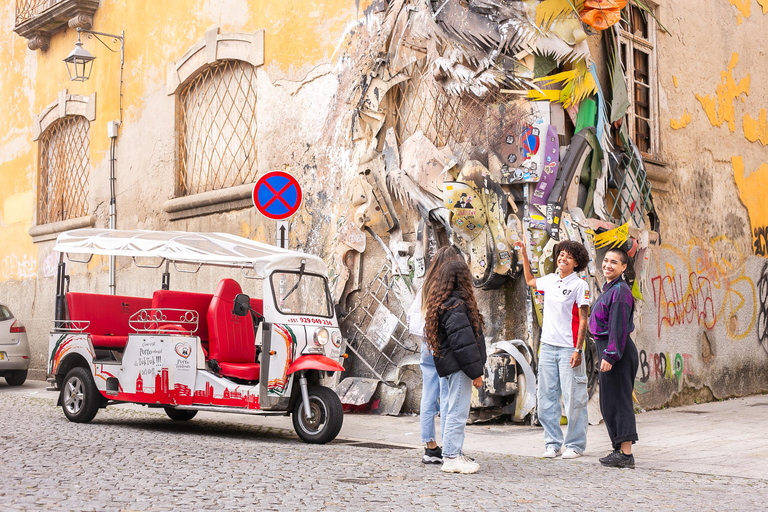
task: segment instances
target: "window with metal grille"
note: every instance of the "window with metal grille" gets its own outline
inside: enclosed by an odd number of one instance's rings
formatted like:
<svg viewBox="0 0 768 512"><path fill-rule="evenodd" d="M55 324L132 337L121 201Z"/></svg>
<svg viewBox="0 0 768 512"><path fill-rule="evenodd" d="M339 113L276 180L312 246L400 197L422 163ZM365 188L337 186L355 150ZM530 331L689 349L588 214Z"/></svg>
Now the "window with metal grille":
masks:
<svg viewBox="0 0 768 512"><path fill-rule="evenodd" d="M632 4L629 9L624 11L620 27L620 56L625 72L625 77L631 100L631 104L627 111L626 119L628 132L642 153L650 155L658 155L658 122L655 114L657 98L655 80L656 59L655 46L655 19Z"/></svg>
<svg viewBox="0 0 768 512"><path fill-rule="evenodd" d="M425 58L406 68L412 78L395 86L392 99L395 118L395 129L398 145L420 129L428 139L438 147L454 144L463 140L461 116L462 112L461 98L447 95L434 80Z"/></svg>
<svg viewBox="0 0 768 512"><path fill-rule="evenodd" d="M257 174L256 70L250 63L234 60L225 60L203 69L178 95L179 150L178 195L188 195L240 185L255 181Z"/></svg>
<svg viewBox="0 0 768 512"><path fill-rule="evenodd" d="M71 115L55 121L41 135L39 147L40 153L40 173L39 177L37 223L44 224L85 216L88 210L89 154L89 122L85 116Z"/></svg>

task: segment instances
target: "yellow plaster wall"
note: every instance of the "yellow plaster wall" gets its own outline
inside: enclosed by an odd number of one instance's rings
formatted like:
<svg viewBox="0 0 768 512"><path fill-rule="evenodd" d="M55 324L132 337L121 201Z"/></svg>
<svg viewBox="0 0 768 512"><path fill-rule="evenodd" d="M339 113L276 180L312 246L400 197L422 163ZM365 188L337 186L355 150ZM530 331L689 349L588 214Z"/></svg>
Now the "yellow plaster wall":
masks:
<svg viewBox="0 0 768 512"><path fill-rule="evenodd" d="M698 48L695 55L686 55L687 51L675 46L675 56L680 63L695 63L695 75L682 79L675 74L672 78L677 108L670 111L669 126L681 136L669 138L674 142L680 141L694 149L699 148L711 154L715 164L728 163L741 203L746 208L749 219L749 236L754 254L767 257L766 237L768 233L768 202L765 198L768 191L768 115L765 107L768 103L767 75L765 65L765 35L768 24L768 0L725 0L721 3L713 2L710 13L726 17L720 23L711 24L712 32L719 30L728 37L718 38L715 32L710 39L719 47L709 49L705 46ZM736 28L729 28L727 16L735 16ZM685 33L689 27L679 24L678 30ZM702 19L713 20L706 12L701 12ZM695 103L685 99L686 93L694 97ZM722 67L716 71L718 59Z"/></svg>
<svg viewBox="0 0 768 512"><path fill-rule="evenodd" d="M279 0L112 0L101 4L94 18L93 30L116 34L125 31L125 64L123 90L123 119L125 127L146 115L148 94L165 89L166 65L178 59L212 27L219 26L222 32L253 32L265 28L265 67L271 80L279 79L301 81L313 67L330 62L338 43L352 24L363 17L372 1L320 0L300 4ZM49 50L33 52L27 49L25 39L12 32L15 12L14 2L8 2L0 10L2 29L0 36L0 65L11 72L0 73L0 96L4 99L0 113L0 261L0 281L33 277L40 256L27 232L34 222L38 144L32 141L32 118L57 98L59 92L65 88L71 94L89 95L96 91L96 119L90 126L91 168L98 169L107 159L109 141L106 131L107 121L119 119L119 53L112 53L95 40L82 36L84 47L96 57L91 78L85 82L70 82L62 59L71 51L77 38L76 30L67 29L52 36ZM105 42L117 50L119 43L103 37Z"/></svg>

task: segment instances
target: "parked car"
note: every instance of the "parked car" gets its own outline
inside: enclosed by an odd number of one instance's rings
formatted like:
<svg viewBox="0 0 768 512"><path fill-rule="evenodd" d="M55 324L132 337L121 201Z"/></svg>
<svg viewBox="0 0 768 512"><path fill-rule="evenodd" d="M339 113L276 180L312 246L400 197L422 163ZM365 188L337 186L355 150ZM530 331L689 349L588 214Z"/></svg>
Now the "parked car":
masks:
<svg viewBox="0 0 768 512"><path fill-rule="evenodd" d="M21 386L26 380L30 363L30 350L25 327L12 313L6 305L0 303L0 373L10 386Z"/></svg>

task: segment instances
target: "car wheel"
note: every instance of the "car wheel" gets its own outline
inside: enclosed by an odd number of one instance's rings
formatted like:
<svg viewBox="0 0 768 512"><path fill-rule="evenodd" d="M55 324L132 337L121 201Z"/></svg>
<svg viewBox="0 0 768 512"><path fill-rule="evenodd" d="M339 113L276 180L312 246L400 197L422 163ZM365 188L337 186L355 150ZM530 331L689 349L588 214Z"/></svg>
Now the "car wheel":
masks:
<svg viewBox="0 0 768 512"><path fill-rule="evenodd" d="M95 416L100 406L103 401L103 397L95 385L93 377L88 369L81 367L77 367L70 370L66 377L61 391L60 400L65 415L70 421L78 423L86 423L91 421Z"/></svg>
<svg viewBox="0 0 768 512"><path fill-rule="evenodd" d="M196 410L187 410L177 409L169 407L164 407L165 412L170 419L174 421L188 421L194 418L198 411Z"/></svg>
<svg viewBox="0 0 768 512"><path fill-rule="evenodd" d="M303 399L298 400L295 405L292 416L294 428L298 436L305 442L315 444L324 444L336 438L342 426L343 420L343 410L341 402L337 394L329 388L318 386L308 389L310 408L312 414L309 418L304 414Z"/></svg>
<svg viewBox="0 0 768 512"><path fill-rule="evenodd" d="M5 380L9 386L18 386L22 385L25 381L28 374L28 370L10 370L5 372Z"/></svg>

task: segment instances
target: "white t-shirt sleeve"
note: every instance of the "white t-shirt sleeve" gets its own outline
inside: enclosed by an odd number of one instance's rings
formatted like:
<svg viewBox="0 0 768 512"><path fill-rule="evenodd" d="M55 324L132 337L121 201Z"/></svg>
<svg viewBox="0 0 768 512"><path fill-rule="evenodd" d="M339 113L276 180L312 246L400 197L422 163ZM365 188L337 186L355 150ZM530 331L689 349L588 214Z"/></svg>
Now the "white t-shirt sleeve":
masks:
<svg viewBox="0 0 768 512"><path fill-rule="evenodd" d="M548 287L550 287L553 282L557 277L556 274L548 274L542 277L536 278L536 285L535 287L538 292L546 294Z"/></svg>
<svg viewBox="0 0 768 512"><path fill-rule="evenodd" d="M577 287L575 291L576 293L576 297L575 302L579 307L584 306L590 306L590 291L588 283L580 278L579 277Z"/></svg>

